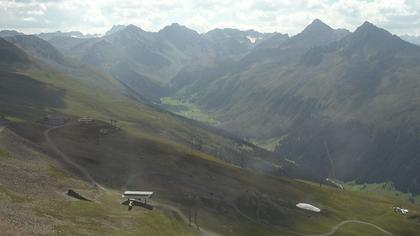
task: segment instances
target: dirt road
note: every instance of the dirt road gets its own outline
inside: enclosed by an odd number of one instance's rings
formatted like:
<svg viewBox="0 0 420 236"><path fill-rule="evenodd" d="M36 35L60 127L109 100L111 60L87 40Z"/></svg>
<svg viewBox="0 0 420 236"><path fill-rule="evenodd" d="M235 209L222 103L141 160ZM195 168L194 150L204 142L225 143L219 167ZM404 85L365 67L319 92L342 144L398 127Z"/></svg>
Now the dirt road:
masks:
<svg viewBox="0 0 420 236"><path fill-rule="evenodd" d="M83 176L87 180L93 185L103 190L107 190L106 189L94 180L91 176L88 171L78 164L73 161L65 154L61 151L51 139L49 135L50 131L60 128L65 126L59 126L55 127L52 127L44 131L44 136L48 146L67 164L73 167L79 171Z"/></svg>
<svg viewBox="0 0 420 236"><path fill-rule="evenodd" d="M345 220L333 227L330 232L323 234L300 234L298 235L305 236L329 236L333 235L343 226L347 224L355 223L358 224L362 224L370 226L382 232L387 235L391 236L395 235L387 231L380 227L371 223L357 220Z"/></svg>
<svg viewBox="0 0 420 236"><path fill-rule="evenodd" d="M154 205L158 208L165 209L174 212L179 215L180 218L187 224L189 224L189 221L187 216L178 208L174 206L162 203L155 203ZM219 235L213 232L206 230L201 227L200 227L192 222L190 223L199 230L202 236L219 236Z"/></svg>
<svg viewBox="0 0 420 236"><path fill-rule="evenodd" d="M52 127L44 131L44 136L48 146L66 163L71 166L75 168L92 184L105 191L112 192L107 189L95 181L91 176L88 171L78 164L73 161L65 154L60 150L52 140L49 135L50 131L66 126L66 125L62 126ZM156 202L154 205L158 208L165 209L174 212L187 224L189 224L189 220L179 208L166 204ZM204 229L194 224L194 226L198 228L202 236L219 236L215 233ZM0 126L0 133L2 129Z"/></svg>

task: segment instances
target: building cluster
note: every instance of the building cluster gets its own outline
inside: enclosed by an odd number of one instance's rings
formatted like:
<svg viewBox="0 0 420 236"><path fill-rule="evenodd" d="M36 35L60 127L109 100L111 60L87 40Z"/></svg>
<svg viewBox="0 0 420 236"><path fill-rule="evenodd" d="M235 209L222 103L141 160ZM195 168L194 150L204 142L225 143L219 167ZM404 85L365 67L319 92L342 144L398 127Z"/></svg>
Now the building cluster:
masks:
<svg viewBox="0 0 420 236"><path fill-rule="evenodd" d="M49 114L49 115L44 116L39 122L46 125L55 126L60 126L66 124L69 120L70 119L64 116L58 115L53 115Z"/></svg>
<svg viewBox="0 0 420 236"><path fill-rule="evenodd" d="M394 212L399 213L403 215L405 215L409 212L408 209L406 209L399 207L393 207L394 211Z"/></svg>
<svg viewBox="0 0 420 236"><path fill-rule="evenodd" d="M78 122L81 124L89 124L94 122L96 120L90 117L82 117L78 119Z"/></svg>

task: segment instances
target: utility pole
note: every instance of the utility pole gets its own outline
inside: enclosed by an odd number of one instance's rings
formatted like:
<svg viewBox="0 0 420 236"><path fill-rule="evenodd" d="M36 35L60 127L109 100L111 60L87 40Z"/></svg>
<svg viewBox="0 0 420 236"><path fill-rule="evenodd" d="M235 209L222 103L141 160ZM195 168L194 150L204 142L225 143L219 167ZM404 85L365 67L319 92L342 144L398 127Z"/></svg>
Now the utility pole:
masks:
<svg viewBox="0 0 420 236"><path fill-rule="evenodd" d="M198 196L195 196L194 199L194 222L197 227L199 227L197 222L198 212Z"/></svg>
<svg viewBox="0 0 420 236"><path fill-rule="evenodd" d="M255 191L256 207L257 220L259 221L260 219L260 210L259 199L257 191L256 193Z"/></svg>
<svg viewBox="0 0 420 236"><path fill-rule="evenodd" d="M99 131L98 130L97 137L97 145L100 145L100 135L101 135Z"/></svg>
<svg viewBox="0 0 420 236"><path fill-rule="evenodd" d="M192 209L191 198L191 194L188 194L188 204L189 202L188 212L189 224L191 227L192 217Z"/></svg>
<svg viewBox="0 0 420 236"><path fill-rule="evenodd" d="M110 120L110 124L113 128L117 129L118 128L117 124L117 120L111 119Z"/></svg>

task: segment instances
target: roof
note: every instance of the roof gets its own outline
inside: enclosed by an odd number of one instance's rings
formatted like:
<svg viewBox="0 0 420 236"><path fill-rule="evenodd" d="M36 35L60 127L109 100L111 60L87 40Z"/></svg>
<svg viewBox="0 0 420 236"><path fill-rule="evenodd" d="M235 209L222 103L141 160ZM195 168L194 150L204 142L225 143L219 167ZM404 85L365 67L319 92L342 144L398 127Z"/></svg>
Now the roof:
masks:
<svg viewBox="0 0 420 236"><path fill-rule="evenodd" d="M149 191L126 191L122 194L125 195L136 195L149 196L153 194L153 192Z"/></svg>
<svg viewBox="0 0 420 236"><path fill-rule="evenodd" d="M295 205L298 206L296 207L303 209L315 212L319 212L322 210L312 205L305 203L299 203Z"/></svg>

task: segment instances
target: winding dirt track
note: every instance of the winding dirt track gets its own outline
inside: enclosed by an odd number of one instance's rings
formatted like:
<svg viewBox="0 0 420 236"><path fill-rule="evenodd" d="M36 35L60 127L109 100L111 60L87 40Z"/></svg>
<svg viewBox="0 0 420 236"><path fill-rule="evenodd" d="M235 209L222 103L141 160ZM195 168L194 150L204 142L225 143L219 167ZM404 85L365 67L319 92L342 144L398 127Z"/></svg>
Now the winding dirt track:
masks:
<svg viewBox="0 0 420 236"><path fill-rule="evenodd" d="M52 127L44 131L44 135L47 145L66 163L71 166L75 168L93 185L99 188L104 191L111 192L103 186L94 180L86 169L81 166L73 161L57 147L55 143L51 139L49 135L50 131L63 127L70 124L65 124L67 125ZM165 209L169 211L176 213L181 218L184 223L189 224L189 221L186 215L178 208L167 204L158 203L153 204L158 208ZM218 234L202 228L197 225L193 224L200 232L202 236L218 236ZM0 127L0 132L2 131L3 127Z"/></svg>
<svg viewBox="0 0 420 236"><path fill-rule="evenodd" d="M94 180L91 176L88 171L78 164L73 161L65 154L61 151L51 139L49 135L50 131L60 128L65 126L55 126L57 127L52 127L44 131L44 136L48 146L66 163L71 166L77 169L85 178L87 180L93 185L96 186L102 190L107 190L102 186Z"/></svg>
<svg viewBox="0 0 420 236"><path fill-rule="evenodd" d="M54 152L64 161L69 165L77 169L90 183L104 191L108 191L107 189L95 181L91 176L88 171L78 164L73 161L57 147L55 143L51 139L49 135L50 131L63 127L64 126L58 126L47 129L44 133L44 136L47 143ZM298 235L305 236L330 236L334 234L343 226L351 223L362 224L367 225L373 227L382 232L390 236L394 236L395 235L374 224L362 221L354 220L345 220L333 227L330 232L323 234L303 234L297 233ZM184 223L189 224L189 221L186 215L178 208L174 206L166 204L160 203L155 203L157 208L165 209L176 213L181 219ZM198 228L203 236L219 236L215 233L202 228L197 225L193 224L194 226ZM0 125L0 132L5 128Z"/></svg>
<svg viewBox="0 0 420 236"><path fill-rule="evenodd" d="M343 226L347 224L354 223L358 224L362 224L367 225L373 227L387 235L392 236L394 236L395 235L391 233L378 226L371 223L357 220L345 220L333 227L330 232L323 234L300 234L298 235L305 236L329 236L333 235Z"/></svg>
<svg viewBox="0 0 420 236"><path fill-rule="evenodd" d="M160 208L172 211L179 215L182 220L187 224L189 224L189 220L188 220L187 216L185 216L179 208L169 205L161 203L155 203L154 205L158 208ZM215 233L204 229L200 227L192 222L191 223L192 225L196 227L200 231L202 236L217 236L219 235Z"/></svg>
<svg viewBox="0 0 420 236"><path fill-rule="evenodd" d="M284 231L285 233L289 233L301 236L329 236L333 235L344 225L352 223L361 224L367 225L377 229L385 234L390 236L394 236L395 235L378 226L371 223L358 220L345 220L334 226L328 233L320 234L305 234L293 231L285 230ZM235 204L231 204L238 213L252 222L256 223L260 223L249 217L238 209Z"/></svg>

